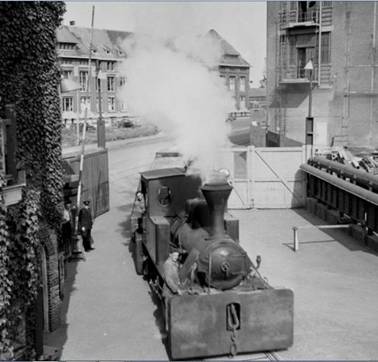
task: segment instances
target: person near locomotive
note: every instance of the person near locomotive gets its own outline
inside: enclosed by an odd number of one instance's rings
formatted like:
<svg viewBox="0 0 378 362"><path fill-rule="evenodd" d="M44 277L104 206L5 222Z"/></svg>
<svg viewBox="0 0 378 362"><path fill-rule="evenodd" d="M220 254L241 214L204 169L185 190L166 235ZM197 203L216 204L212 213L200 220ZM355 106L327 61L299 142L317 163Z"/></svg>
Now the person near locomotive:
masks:
<svg viewBox="0 0 378 362"><path fill-rule="evenodd" d="M89 206L91 201L87 200L83 202L84 207L80 209L78 219L78 224L80 233L82 237L84 250L87 252L94 249L93 245L92 247L93 242L92 235L91 237L91 232L93 224L91 212Z"/></svg>
<svg viewBox="0 0 378 362"><path fill-rule="evenodd" d="M177 294L181 295L182 293L180 288L179 267L179 260L178 262L179 255L179 251L172 251L167 259L163 264L163 268L165 279L163 295L166 297L173 294Z"/></svg>

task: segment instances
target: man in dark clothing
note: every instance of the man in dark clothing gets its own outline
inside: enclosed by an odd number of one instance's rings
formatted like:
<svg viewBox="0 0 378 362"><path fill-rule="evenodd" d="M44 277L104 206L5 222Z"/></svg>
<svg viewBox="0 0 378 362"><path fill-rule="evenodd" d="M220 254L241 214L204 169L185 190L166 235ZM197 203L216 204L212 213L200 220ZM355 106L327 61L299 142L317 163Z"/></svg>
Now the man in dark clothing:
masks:
<svg viewBox="0 0 378 362"><path fill-rule="evenodd" d="M92 225L93 225L91 212L89 208L89 206L90 202L87 200L83 202L84 206L84 207L80 209L79 214L79 218L78 222L79 230L83 240L83 246L85 251L89 251L94 249L92 246L92 240L91 233Z"/></svg>

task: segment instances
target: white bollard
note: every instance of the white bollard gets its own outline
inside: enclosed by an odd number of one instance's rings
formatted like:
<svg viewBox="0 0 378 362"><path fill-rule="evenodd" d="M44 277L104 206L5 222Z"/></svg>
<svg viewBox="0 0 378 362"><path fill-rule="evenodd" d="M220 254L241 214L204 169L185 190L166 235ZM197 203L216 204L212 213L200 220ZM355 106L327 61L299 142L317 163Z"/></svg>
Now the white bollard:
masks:
<svg viewBox="0 0 378 362"><path fill-rule="evenodd" d="M295 252L298 251L299 246L298 235L298 228L294 226L293 229L293 248Z"/></svg>

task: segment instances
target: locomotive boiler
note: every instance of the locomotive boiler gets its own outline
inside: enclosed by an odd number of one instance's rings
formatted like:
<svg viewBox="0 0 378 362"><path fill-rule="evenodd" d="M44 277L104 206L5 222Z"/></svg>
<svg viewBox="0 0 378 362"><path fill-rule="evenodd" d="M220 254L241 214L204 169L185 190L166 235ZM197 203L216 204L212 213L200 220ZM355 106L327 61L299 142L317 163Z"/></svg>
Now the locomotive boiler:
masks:
<svg viewBox="0 0 378 362"><path fill-rule="evenodd" d="M260 257L253 263L239 243L239 222L226 211L227 201L233 187L223 178L219 177L203 185L200 177L181 168L167 168L147 171L141 174L140 188L137 193L137 202L132 217L134 227L133 240L134 250L133 255L137 272L146 276L152 288L163 301L168 351L171 359L183 359L252 352L281 350L290 347L293 342L293 291L283 288L272 288L259 273ZM177 265L177 288L171 288L171 278L165 267L174 251L181 255Z"/></svg>

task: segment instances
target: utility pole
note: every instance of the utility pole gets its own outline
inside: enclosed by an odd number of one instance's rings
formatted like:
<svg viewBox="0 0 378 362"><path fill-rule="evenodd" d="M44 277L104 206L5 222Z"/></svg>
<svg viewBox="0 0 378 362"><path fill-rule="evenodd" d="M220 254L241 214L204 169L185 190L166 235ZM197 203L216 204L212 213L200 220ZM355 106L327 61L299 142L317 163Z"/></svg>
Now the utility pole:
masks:
<svg viewBox="0 0 378 362"><path fill-rule="evenodd" d="M78 228L79 214L81 200L82 184L82 178L84 162L85 150L85 140L87 124L88 112L88 105L86 101L85 103L84 122L83 126L82 137L80 160L79 172L78 189L77 197L75 221L74 228L74 253L82 256L82 252L78 245L79 238L78 236L79 232ZM90 89L91 91L92 56L93 30L94 22L94 18L95 8L96 7L92 6L92 16L90 38L89 51L88 66L87 89L87 94L91 95ZM89 106L91 103L89 101Z"/></svg>
<svg viewBox="0 0 378 362"><path fill-rule="evenodd" d="M105 132L105 125L102 116L102 103L101 84L101 80L103 79L101 70L100 61L101 60L97 60L96 63L96 79L98 91L98 109L99 115L97 121L97 144L99 148L105 148L106 143Z"/></svg>

